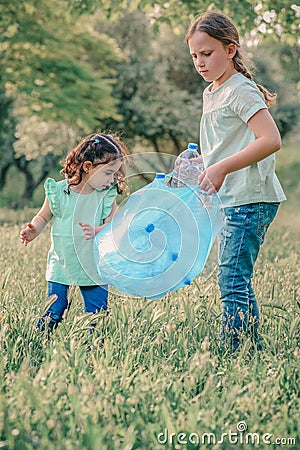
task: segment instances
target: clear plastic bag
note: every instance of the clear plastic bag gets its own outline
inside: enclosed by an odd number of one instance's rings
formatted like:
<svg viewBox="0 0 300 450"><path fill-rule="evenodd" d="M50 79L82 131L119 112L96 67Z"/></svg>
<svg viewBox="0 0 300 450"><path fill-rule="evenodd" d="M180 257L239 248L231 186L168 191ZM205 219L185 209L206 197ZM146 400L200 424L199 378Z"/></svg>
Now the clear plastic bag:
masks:
<svg viewBox="0 0 300 450"><path fill-rule="evenodd" d="M205 196L201 194L198 186L176 189L169 187L161 175L145 187L132 194L125 205L114 218L95 238L94 250L97 269L100 277L104 282L116 287L121 292L138 297L146 297L150 299L156 299L187 285L202 271L215 238L222 226L222 219L217 194Z"/></svg>

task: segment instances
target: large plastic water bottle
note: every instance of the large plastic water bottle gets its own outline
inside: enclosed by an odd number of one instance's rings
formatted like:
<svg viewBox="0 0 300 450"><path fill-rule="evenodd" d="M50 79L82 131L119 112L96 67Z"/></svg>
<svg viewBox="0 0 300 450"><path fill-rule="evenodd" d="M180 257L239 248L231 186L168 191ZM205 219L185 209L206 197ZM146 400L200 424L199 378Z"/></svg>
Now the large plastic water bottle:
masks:
<svg viewBox="0 0 300 450"><path fill-rule="evenodd" d="M175 161L174 170L172 178L171 186L174 187L194 186L198 184L198 180L200 173L204 170L204 166L202 161L198 152L198 145L195 143L189 143L188 148L181 153ZM197 160L194 159L197 158Z"/></svg>

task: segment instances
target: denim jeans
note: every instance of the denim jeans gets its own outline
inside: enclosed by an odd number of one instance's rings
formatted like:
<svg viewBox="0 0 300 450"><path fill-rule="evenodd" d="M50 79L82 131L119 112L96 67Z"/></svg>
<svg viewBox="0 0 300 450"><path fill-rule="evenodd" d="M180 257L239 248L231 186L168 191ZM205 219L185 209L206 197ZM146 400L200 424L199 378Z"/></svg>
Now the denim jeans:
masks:
<svg viewBox="0 0 300 450"><path fill-rule="evenodd" d="M46 312L38 322L37 328L45 329L45 319L50 318L47 326L51 330L59 323L62 321L63 315L68 306L68 292L70 286L54 282L48 282L48 297L55 295L57 296L56 300L52 303ZM107 284L102 286L79 286L84 302L84 311L95 313L103 310L107 310L108 288Z"/></svg>
<svg viewBox="0 0 300 450"><path fill-rule="evenodd" d="M221 296L222 310L221 343L229 346L234 352L238 347L244 333L249 331L253 340L256 344L258 350L262 350L258 334L258 327L260 318L258 305L252 285L253 269L267 230L274 218L278 209L279 203L255 203L240 206L223 208L224 218L224 226L219 239L219 259L218 282Z"/></svg>

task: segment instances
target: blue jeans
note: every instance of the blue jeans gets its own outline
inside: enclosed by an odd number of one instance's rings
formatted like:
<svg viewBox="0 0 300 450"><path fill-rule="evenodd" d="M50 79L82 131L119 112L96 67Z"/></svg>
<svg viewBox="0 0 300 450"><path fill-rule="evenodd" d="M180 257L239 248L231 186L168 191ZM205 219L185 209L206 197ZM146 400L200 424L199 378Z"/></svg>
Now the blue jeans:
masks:
<svg viewBox="0 0 300 450"><path fill-rule="evenodd" d="M46 312L38 322L37 328L45 329L45 323L46 321L50 330L62 321L64 312L68 306L68 292L70 286L54 282L48 282L48 297L55 295L57 296L56 300L52 303ZM84 302L84 311L95 313L103 310L107 310L108 289L108 285L98 286L79 286ZM47 321L44 320L48 317Z"/></svg>
<svg viewBox="0 0 300 450"><path fill-rule="evenodd" d="M253 340L257 344L257 349L261 350L258 334L259 316L259 309L251 281L253 276L254 265L267 230L278 210L279 203L255 203L240 206L223 208L224 218L224 226L219 239L219 259L218 282L221 296L222 308L221 342L230 346L231 350L236 350L244 333L249 331Z"/></svg>

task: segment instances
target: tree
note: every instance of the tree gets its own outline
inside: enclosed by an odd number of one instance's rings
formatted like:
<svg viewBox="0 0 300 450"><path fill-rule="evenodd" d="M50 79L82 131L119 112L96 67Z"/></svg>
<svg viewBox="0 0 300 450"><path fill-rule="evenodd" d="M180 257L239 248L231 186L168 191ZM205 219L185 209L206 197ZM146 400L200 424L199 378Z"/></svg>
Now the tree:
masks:
<svg viewBox="0 0 300 450"><path fill-rule="evenodd" d="M0 45L3 70L0 75L0 96L3 91L3 104L0 113L0 127L3 131L0 141L0 170L4 184L8 165L14 163L26 178L26 187L21 199L21 203L31 196L34 190L80 134L90 132L99 127L119 129L131 139L149 143L155 151L177 153L191 140L198 139L198 126L204 84L194 70L184 39L189 24L196 14L209 8L219 9L230 15L236 22L246 43L266 42L270 53L274 41L281 58L271 58L269 64L267 55L260 56L254 45L253 53L258 55L258 80L264 84L270 79L270 88L279 91L279 103L273 114L284 133L290 129L298 112L296 103L282 86L287 79L297 93L298 68L294 67L299 54L293 33L299 21L299 8L288 0L254 3L250 0L203 1L153 0L27 0L18 3L2 0L0 6ZM286 66L290 67L282 79L275 77Z"/></svg>
<svg viewBox="0 0 300 450"><path fill-rule="evenodd" d="M82 133L89 133L101 126L107 117L118 119L112 88L114 80L114 71L112 63L118 59L118 55L112 48L111 42L103 35L95 31L92 17L79 17L70 13L66 8L67 3L59 0L33 0L16 3L1 1L0 27L2 70L0 84L7 98L15 100L10 112L22 133L13 133L14 138L0 142L2 146L1 153L10 154L10 159L26 177L26 187L22 199L31 198L34 189L48 173L49 169L66 148L73 145L72 140L65 141L66 136ZM54 142L58 147L58 155L41 139L45 125L47 121L48 132L63 130L61 140L56 132ZM43 170L35 176L37 168L34 160L38 157L41 163L37 166ZM5 171L9 161L1 161L0 170ZM39 150L38 155L31 150L38 145ZM30 128L23 126L30 121Z"/></svg>
<svg viewBox="0 0 300 450"><path fill-rule="evenodd" d="M201 105L199 86L200 80L198 81L196 94L196 83L193 84L194 95L198 94L198 101L196 105L192 100L188 79L192 80L191 68L185 67L183 79L180 72L184 64L185 58L178 57L177 66L173 72L166 54L178 53L178 48L182 49L182 39L172 33L169 27L162 27L159 37L155 36L148 17L142 12L137 11L130 13L125 13L114 28L112 33L122 49L124 58L117 65L117 82L114 90L114 94L118 100L118 110L122 119L113 125L125 131L130 138L139 137L148 141L156 152L178 153L186 144L187 140L198 139L198 122L194 118L200 115L199 104ZM106 25L106 31L110 33L110 28ZM172 41L172 46L168 48ZM167 44L162 43L166 40Z"/></svg>
<svg viewBox="0 0 300 450"><path fill-rule="evenodd" d="M0 25L2 58L2 64L5 68L2 74L2 82L8 94L17 96L19 104L17 114L25 115L33 114L47 120L61 120L73 127L86 131L94 128L107 116L115 115L115 105L111 95L113 71L112 66L107 63L117 61L118 57L112 49L111 43L102 35L94 30L93 18L84 16L79 18L71 16L70 12L64 10L65 2L58 0L33 0L12 4L6 1L6 8L2 8Z"/></svg>
<svg viewBox="0 0 300 450"><path fill-rule="evenodd" d="M0 88L0 162L0 191L5 185L6 181L6 177L9 169L14 162L13 144L15 140L14 135L15 125L16 127L15 121L11 113L12 103L13 105L13 100L7 96L4 90Z"/></svg>
<svg viewBox="0 0 300 450"><path fill-rule="evenodd" d="M188 25L198 13L211 9L215 9L220 10L229 15L235 22L243 35L251 31L259 37L264 38L272 34L277 41L286 42L290 45L297 43L300 18L300 7L292 0L258 0L254 2L251 0L242 0L238 1L234 0L200 0L191 0L187 1L183 0L75 0L68 0L69 7L81 12L101 10L102 14L116 22L120 17L124 15L124 11L131 13L137 10L141 10L150 16L155 27L158 29L161 23L167 23L173 27L177 28L178 32L184 34Z"/></svg>
<svg viewBox="0 0 300 450"><path fill-rule="evenodd" d="M23 192L12 206L17 207L23 206L32 196L35 190L45 179L53 168L56 167L63 154L65 154L76 144L77 138L77 133L63 122L41 121L38 117L33 115L25 118L18 123L15 134L17 139L14 145L14 162L16 166L23 174L25 178L25 187Z"/></svg>
<svg viewBox="0 0 300 450"><path fill-rule="evenodd" d="M290 46L284 43L278 43L275 47L272 40L266 40L254 50L254 56L256 69L255 80L259 83L264 85L269 89L275 91L278 95L276 106L270 110L278 126L282 137L285 137L289 132L293 130L299 121L300 106L299 105L299 78L298 63L300 55L300 46Z"/></svg>

